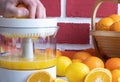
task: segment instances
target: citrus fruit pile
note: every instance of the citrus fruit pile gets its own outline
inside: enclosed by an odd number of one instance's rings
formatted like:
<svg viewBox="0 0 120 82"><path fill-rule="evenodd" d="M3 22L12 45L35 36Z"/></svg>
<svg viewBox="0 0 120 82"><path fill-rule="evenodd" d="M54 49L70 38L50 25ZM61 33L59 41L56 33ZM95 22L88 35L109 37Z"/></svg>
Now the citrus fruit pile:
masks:
<svg viewBox="0 0 120 82"><path fill-rule="evenodd" d="M99 20L96 26L96 30L109 31L111 31L120 32L120 16L117 14L113 14L107 17L105 17Z"/></svg>
<svg viewBox="0 0 120 82"><path fill-rule="evenodd" d="M61 77L65 76L67 78L68 82L119 82L120 80L120 58L110 58L108 59L104 62L103 60L96 56L91 54L91 53L84 51L79 51L72 54L72 58L71 58L67 56L64 55L66 54L62 54L57 57L57 61L56 68L60 70L56 70L57 72L57 76L63 76ZM64 69L64 73L63 71Z"/></svg>

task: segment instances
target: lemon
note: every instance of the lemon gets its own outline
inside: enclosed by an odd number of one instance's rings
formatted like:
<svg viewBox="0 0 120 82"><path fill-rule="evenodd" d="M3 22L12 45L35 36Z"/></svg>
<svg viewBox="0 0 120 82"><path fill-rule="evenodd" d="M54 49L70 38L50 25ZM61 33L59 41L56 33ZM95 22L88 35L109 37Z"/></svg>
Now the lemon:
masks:
<svg viewBox="0 0 120 82"><path fill-rule="evenodd" d="M88 75L86 77L84 82L91 82L89 81L94 82L112 82L112 76L111 72L107 69L103 68L94 68L94 69L90 71Z"/></svg>
<svg viewBox="0 0 120 82"><path fill-rule="evenodd" d="M69 82L84 82L84 80L86 76L89 72L89 70L88 66L82 63L78 62L74 62L70 64L66 69L65 75Z"/></svg>
<svg viewBox="0 0 120 82"><path fill-rule="evenodd" d="M57 76L65 76L65 71L66 69L72 62L70 58L66 56L58 56L56 62L56 72Z"/></svg>

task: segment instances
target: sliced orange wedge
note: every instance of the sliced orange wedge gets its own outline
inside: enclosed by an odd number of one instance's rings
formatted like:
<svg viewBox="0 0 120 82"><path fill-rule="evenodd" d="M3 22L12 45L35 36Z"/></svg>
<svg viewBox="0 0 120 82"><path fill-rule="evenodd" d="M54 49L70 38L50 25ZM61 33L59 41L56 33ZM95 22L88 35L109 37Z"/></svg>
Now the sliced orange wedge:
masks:
<svg viewBox="0 0 120 82"><path fill-rule="evenodd" d="M38 71L32 74L28 77L27 82L53 82L53 78L52 77L48 72L44 71Z"/></svg>
<svg viewBox="0 0 120 82"><path fill-rule="evenodd" d="M112 77L111 73L108 69L102 68L94 68L94 69L90 71L86 77L84 82L112 82Z"/></svg>

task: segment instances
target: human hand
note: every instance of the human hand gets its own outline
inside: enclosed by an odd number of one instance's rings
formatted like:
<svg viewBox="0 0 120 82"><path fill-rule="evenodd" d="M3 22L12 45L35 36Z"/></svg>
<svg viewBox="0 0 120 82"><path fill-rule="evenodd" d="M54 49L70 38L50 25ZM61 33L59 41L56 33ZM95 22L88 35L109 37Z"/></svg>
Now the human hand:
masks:
<svg viewBox="0 0 120 82"><path fill-rule="evenodd" d="M28 17L29 15L29 18L45 18L46 16L46 10L42 3L38 0L1 0L5 3L3 5L2 3L3 12L2 13L4 17ZM17 7L18 4L23 4L27 7Z"/></svg>

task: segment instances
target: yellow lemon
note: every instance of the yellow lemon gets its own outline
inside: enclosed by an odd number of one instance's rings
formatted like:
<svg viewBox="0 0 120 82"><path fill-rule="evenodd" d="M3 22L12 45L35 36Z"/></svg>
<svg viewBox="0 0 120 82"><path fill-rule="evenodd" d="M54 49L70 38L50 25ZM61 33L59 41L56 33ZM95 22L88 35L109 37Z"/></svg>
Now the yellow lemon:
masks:
<svg viewBox="0 0 120 82"><path fill-rule="evenodd" d="M32 74L28 77L27 82L53 82L53 79L49 73L45 71L38 71Z"/></svg>
<svg viewBox="0 0 120 82"><path fill-rule="evenodd" d="M108 69L102 68L94 68L94 69L90 71L86 77L84 82L91 82L89 81L94 82L112 82L112 77L111 73Z"/></svg>
<svg viewBox="0 0 120 82"><path fill-rule="evenodd" d="M84 82L84 79L89 72L89 70L88 66L82 63L78 62L75 62L71 64L67 67L65 74L65 75L69 82Z"/></svg>
<svg viewBox="0 0 120 82"><path fill-rule="evenodd" d="M58 56L56 62L56 72L57 76L64 76L65 75L65 71L68 66L72 63L71 59L66 56Z"/></svg>

